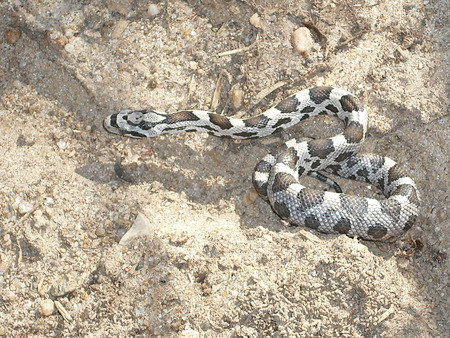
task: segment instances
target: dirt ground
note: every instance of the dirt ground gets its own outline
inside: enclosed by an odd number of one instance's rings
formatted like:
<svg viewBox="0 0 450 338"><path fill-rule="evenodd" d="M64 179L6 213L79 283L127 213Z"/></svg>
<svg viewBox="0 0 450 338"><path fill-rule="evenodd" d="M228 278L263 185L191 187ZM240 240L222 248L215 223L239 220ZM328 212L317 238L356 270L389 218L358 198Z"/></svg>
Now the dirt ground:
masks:
<svg viewBox="0 0 450 338"><path fill-rule="evenodd" d="M446 0L415 1L339 0L179 0L155 2L144 0L39 0L9 0L0 2L0 335L11 337L76 336L99 337L124 336L223 337L450 337L450 259L449 161L450 157L449 74L450 3ZM332 85L354 92L369 110L369 132L363 150L392 157L414 178L422 194L421 215L411 230L395 243L374 243L285 225L261 198L249 205L242 201L251 188L251 173L258 160L292 136L324 137L340 133L341 127L333 118L314 118L269 139L238 142L201 134L181 134L137 141L109 134L101 128L104 117L121 109L154 107L167 112L190 108L213 109L227 116L252 117L292 93L316 85ZM301 25L311 29L315 44L306 56L296 53L290 43L290 34ZM119 245L140 212L149 219L147 235ZM366 184L340 180L345 192L378 198L380 194ZM328 187L310 181L322 190Z"/></svg>

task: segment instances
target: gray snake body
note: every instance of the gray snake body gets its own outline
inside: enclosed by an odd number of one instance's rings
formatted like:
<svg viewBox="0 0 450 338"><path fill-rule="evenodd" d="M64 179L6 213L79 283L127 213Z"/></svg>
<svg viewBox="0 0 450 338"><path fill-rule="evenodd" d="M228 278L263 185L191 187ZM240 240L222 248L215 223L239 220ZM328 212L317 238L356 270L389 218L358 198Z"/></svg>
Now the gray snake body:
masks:
<svg viewBox="0 0 450 338"><path fill-rule="evenodd" d="M288 128L309 117L324 114L336 116L344 122L345 126L344 132L331 138L321 139L288 140L279 152L265 156L256 166L253 175L253 183L257 191L263 198L268 200L275 212L283 219L294 225L304 225L325 233L339 233L370 240L387 241L400 236L413 225L419 212L420 196L414 181L403 173L397 164L392 159L372 154L357 153L367 131L367 113L352 94L340 89L329 87L317 87L301 91L282 101L262 114L248 119L235 119L204 111L192 110L168 114L151 110L130 110L110 115L104 121L104 127L109 132L131 137L156 137L162 134L171 134L183 132L206 132L215 136L239 139L248 139L264 137ZM346 178L370 183L382 191L387 199L381 201L341 193L339 186L321 173L322 170ZM326 192L309 189L300 184L299 178L305 175L313 176L335 187L338 192Z"/></svg>

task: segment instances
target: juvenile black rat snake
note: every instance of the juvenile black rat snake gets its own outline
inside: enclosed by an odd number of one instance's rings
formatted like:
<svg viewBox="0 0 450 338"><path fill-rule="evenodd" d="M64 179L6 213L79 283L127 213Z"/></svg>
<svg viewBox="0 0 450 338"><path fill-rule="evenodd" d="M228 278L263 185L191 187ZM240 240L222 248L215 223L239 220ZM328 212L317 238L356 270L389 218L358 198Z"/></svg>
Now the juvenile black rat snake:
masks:
<svg viewBox="0 0 450 338"><path fill-rule="evenodd" d="M340 89L329 87L317 87L298 92L260 115L247 119L230 118L214 113L196 110L181 111L173 114L167 114L152 110L128 110L108 116L104 121L104 126L109 132L130 137L156 137L162 134L172 134L186 132L204 132L221 137L229 137L237 139L251 139L264 137L290 127L310 117L323 114L336 116L344 122L345 126L343 133L330 138L322 139L290 140L284 144L283 149L262 159L256 166L253 176L253 183L260 196L268 200L271 206L280 217L292 224L304 225L325 233L339 233L371 240L386 241L399 236L409 229L415 221L419 212L420 196L414 181L403 173L397 164L392 159L372 154L357 153L364 139L367 128L367 113L352 94ZM341 193L339 186L318 171L325 171L346 178L369 183L379 188L387 199L381 201ZM304 175L314 176L335 187L336 192L326 192L309 189L299 183L299 178Z"/></svg>

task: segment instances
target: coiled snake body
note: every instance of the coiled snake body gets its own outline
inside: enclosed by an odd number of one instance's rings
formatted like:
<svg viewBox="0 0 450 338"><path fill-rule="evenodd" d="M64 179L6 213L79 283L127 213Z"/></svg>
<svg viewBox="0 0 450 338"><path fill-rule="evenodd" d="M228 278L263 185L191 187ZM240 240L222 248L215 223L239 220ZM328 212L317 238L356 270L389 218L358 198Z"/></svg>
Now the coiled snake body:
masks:
<svg viewBox="0 0 450 338"><path fill-rule="evenodd" d="M104 121L104 127L109 132L131 137L156 137L162 134L171 134L185 132L204 132L221 137L229 137L237 139L250 139L264 137L290 127L307 118L318 115L325 114L336 116L344 122L345 126L344 132L331 138L321 139L288 140L277 153L266 155L256 166L253 176L253 183L260 196L268 200L275 212L283 219L294 225L303 225L327 233L339 233L370 240L387 241L399 236L409 229L415 221L419 212L420 196L414 181L403 173L397 164L392 159L372 154L363 154L357 153L364 139L367 128L367 113L352 94L340 89L329 87L317 87L301 91L282 101L262 114L248 119L237 119L203 111L191 110L168 114L152 110L128 110L108 116ZM381 201L341 193L339 186L318 171L325 171L346 178L370 183L380 189L387 199ZM337 192L326 192L309 189L300 184L299 178L305 175L313 176L333 186Z"/></svg>

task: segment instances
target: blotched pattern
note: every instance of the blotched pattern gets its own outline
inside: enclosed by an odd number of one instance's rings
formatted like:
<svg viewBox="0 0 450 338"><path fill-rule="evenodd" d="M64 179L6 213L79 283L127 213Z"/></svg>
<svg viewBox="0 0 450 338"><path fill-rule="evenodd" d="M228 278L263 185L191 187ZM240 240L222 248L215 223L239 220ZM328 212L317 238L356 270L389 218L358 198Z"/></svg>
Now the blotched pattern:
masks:
<svg viewBox="0 0 450 338"><path fill-rule="evenodd" d="M310 117L325 114L336 116L345 123L344 132L331 138L311 140L313 139L290 140L277 152L266 156L257 164L253 176L253 183L260 196L268 200L275 212L282 218L292 224L306 226L322 232L344 234L370 240L387 241L400 236L413 225L419 212L420 196L416 186L412 179L404 174L392 159L372 154L359 154L358 150L365 137L367 129L367 113L352 94L340 89L329 87L317 87L302 91L284 100L260 115L245 120L226 117L218 114L197 110L183 111L172 114L167 114L151 110L124 111L107 117L104 122L105 129L110 132L130 137L156 137L162 134L172 134L184 132L204 132L220 137L229 137L237 139L250 139L264 137L290 127ZM381 190L387 198L383 201L344 194L336 183L318 171L325 171L339 176L372 184ZM308 189L300 184L299 179L305 175L313 176L334 187L337 192L325 192Z"/></svg>

